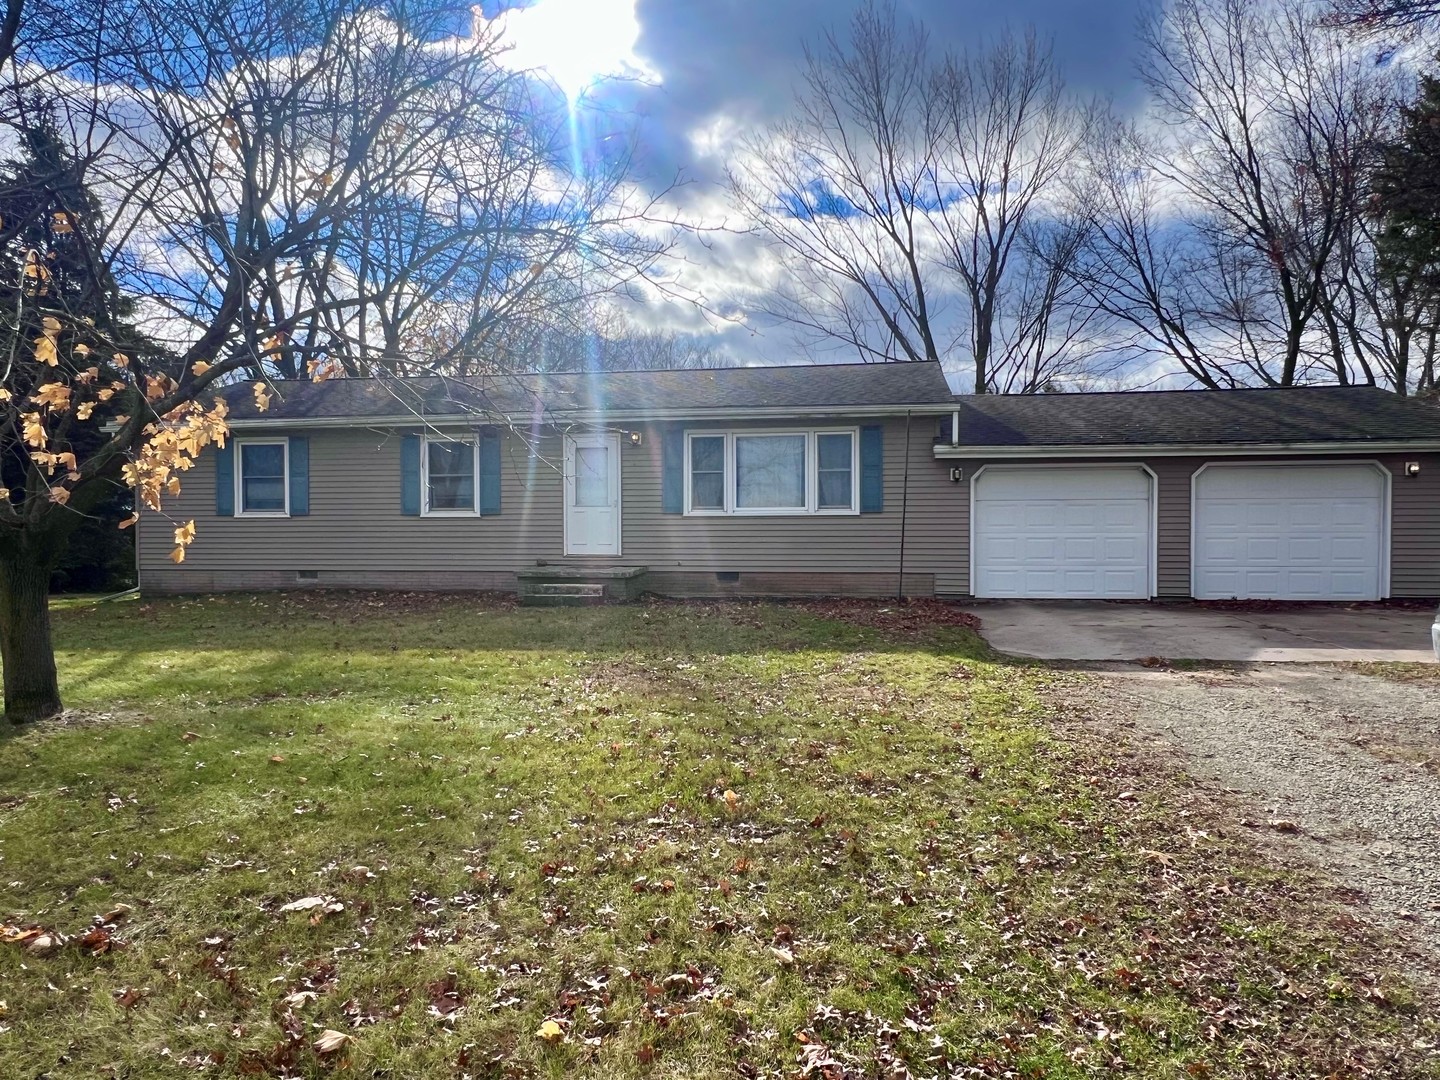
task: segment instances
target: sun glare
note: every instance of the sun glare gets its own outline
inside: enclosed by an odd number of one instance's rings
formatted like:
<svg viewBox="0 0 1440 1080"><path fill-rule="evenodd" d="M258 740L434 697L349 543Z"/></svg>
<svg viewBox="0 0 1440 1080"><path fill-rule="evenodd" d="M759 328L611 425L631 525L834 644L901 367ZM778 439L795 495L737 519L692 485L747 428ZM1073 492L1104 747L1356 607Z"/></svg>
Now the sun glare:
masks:
<svg viewBox="0 0 1440 1080"><path fill-rule="evenodd" d="M633 53L640 31L634 0L540 0L532 6L508 10L497 17L509 47L506 63L519 70L539 70L545 72L572 102L597 82L606 78L623 77L658 82L658 75Z"/></svg>

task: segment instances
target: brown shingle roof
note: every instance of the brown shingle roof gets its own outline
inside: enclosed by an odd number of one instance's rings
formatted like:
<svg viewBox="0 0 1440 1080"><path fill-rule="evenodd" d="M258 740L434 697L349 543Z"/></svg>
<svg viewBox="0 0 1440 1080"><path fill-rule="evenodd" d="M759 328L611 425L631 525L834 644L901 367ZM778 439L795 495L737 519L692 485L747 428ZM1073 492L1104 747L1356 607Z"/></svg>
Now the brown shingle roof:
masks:
<svg viewBox="0 0 1440 1080"><path fill-rule="evenodd" d="M1354 444L1440 438L1440 408L1371 386L1315 386L1218 391L1198 390L1020 396L964 396L957 399L960 410L960 444L970 446L1093 446L1341 442Z"/></svg>
<svg viewBox="0 0 1440 1080"><path fill-rule="evenodd" d="M691 370L497 376L467 380L434 377L409 379L337 379L319 383L301 381L276 383L269 409L262 415L256 411L249 383L224 390L233 419L298 420L395 417L414 414L434 418L475 413L526 414L538 411L636 413L685 411L739 413L749 409L813 409L887 406L948 405L954 400L939 363L920 363L775 366Z"/></svg>

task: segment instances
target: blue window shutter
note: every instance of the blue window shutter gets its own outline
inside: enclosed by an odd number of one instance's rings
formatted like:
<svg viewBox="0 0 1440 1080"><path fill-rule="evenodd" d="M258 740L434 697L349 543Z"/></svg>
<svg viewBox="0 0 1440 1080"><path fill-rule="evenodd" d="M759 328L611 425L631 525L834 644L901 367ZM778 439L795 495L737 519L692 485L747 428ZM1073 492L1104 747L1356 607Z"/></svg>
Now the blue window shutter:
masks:
<svg viewBox="0 0 1440 1080"><path fill-rule="evenodd" d="M407 434L401 438L401 514L407 516L419 516L421 511L421 441L419 435Z"/></svg>
<svg viewBox="0 0 1440 1080"><path fill-rule="evenodd" d="M235 476L235 450L233 441L227 441L226 445L215 449L216 472L215 487L216 515L226 517L234 516Z"/></svg>
<svg viewBox="0 0 1440 1080"><path fill-rule="evenodd" d="M479 437L479 513L483 516L499 515L501 511L501 451L499 430L491 426L481 430Z"/></svg>
<svg viewBox="0 0 1440 1080"><path fill-rule="evenodd" d="M307 437L289 437L289 495L290 515L295 516L307 516L309 512L309 441Z"/></svg>
<svg viewBox="0 0 1440 1080"><path fill-rule="evenodd" d="M662 433L661 439L662 495L662 512L672 514L684 513L684 475L685 435L683 427L667 427Z"/></svg>
<svg viewBox="0 0 1440 1080"><path fill-rule="evenodd" d="M861 513L880 513L884 510L883 489L883 450L884 436L883 427L879 425L867 425L860 429L860 463L861 467L860 506Z"/></svg>

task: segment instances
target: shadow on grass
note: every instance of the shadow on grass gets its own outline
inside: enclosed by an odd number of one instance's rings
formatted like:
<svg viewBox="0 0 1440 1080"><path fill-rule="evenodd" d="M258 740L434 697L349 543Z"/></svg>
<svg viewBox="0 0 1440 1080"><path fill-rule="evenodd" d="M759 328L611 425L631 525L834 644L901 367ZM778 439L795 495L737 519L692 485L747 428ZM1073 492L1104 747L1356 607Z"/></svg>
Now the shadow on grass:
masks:
<svg viewBox="0 0 1440 1080"><path fill-rule="evenodd" d="M936 601L852 600L647 600L639 604L585 608L519 608L509 595L319 592L204 595L98 603L75 600L56 605L53 619L65 701L72 708L100 713L133 705L165 709L190 700L200 706L286 702L297 705L331 697L393 704L480 693L498 655L509 658L502 672L519 687L535 681L557 660L570 664L640 657L663 664L703 657L743 665L780 654L839 651L896 656L940 656L1011 663L993 654L955 606ZM0 724L0 741L37 728Z"/></svg>

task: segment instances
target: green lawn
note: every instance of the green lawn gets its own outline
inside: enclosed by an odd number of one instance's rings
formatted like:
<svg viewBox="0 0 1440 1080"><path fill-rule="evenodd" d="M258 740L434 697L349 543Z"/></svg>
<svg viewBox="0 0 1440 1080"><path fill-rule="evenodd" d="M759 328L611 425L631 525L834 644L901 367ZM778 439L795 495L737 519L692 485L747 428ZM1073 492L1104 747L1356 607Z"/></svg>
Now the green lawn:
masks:
<svg viewBox="0 0 1440 1080"><path fill-rule="evenodd" d="M227 1076L486 1077L1072 1077L1435 1076L1436 1025L1358 922L1321 904L1311 883L1275 872L1206 817L1177 777L1128 773L1099 748L1063 742L1048 725L1044 669L993 663L970 631L881 605L645 605L608 609L518 610L492 598L335 596L70 603L55 613L70 719L0 736L0 924L59 932L69 940L43 956L26 943L0 943L0 1078ZM119 905L110 947L86 928ZM326 1029L351 1037L329 1054L314 1049ZM283 906L310 896L325 906L287 914Z"/></svg>

